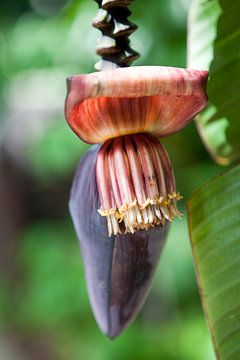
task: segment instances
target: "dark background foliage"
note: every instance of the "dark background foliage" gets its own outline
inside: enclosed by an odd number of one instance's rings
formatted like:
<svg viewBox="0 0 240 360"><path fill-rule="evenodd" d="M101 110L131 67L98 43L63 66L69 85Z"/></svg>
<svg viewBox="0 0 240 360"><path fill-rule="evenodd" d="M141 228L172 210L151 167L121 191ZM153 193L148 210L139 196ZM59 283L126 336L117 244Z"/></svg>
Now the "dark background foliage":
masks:
<svg viewBox="0 0 240 360"><path fill-rule="evenodd" d="M195 279L185 215L182 221L177 221L173 224L149 298L135 323L118 339L112 342L104 337L98 329L91 313L87 297L79 248L68 213L68 196L74 169L87 146L77 139L65 123L63 112L66 76L76 73L92 72L97 58L94 52L98 31L89 26L98 7L93 0L62 1L42 0L0 0L0 106L0 270L0 358L6 360L68 359L73 360L86 359L97 360L120 359L209 360L214 358L209 336L201 310ZM136 64L167 65L184 67L186 63L186 21L190 0L150 0L134 1L132 20L139 25L139 29L132 37L133 47L143 55ZM190 124L183 132L164 140L175 169L179 191L187 198L198 187L221 170L211 162L202 145L194 125ZM185 213L183 201L182 208Z"/></svg>

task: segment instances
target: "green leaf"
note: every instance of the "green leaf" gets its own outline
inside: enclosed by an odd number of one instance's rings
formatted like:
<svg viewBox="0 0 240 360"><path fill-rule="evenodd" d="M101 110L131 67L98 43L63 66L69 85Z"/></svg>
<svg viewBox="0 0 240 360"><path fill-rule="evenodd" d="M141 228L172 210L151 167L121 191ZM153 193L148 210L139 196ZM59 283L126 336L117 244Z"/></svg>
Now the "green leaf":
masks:
<svg viewBox="0 0 240 360"><path fill-rule="evenodd" d="M239 21L240 7L240 1L219 0L194 0L190 12L188 34L188 66L205 69L210 69L210 75L207 88L210 104L196 119L199 132L208 150L216 162L223 165L229 164L240 157L240 144L239 140L240 132L239 120L240 84L240 25ZM222 10L220 17L219 18L220 10Z"/></svg>
<svg viewBox="0 0 240 360"><path fill-rule="evenodd" d="M217 32L216 28L219 15L221 10L219 4L217 0L193 0L189 14L188 29L188 66L192 68L209 70L210 65L213 58L213 46L214 42Z"/></svg>
<svg viewBox="0 0 240 360"><path fill-rule="evenodd" d="M213 339L218 359L225 360L240 359L240 249L240 166L238 166L223 174L214 179L194 194L188 203L189 226L197 278L203 307Z"/></svg>

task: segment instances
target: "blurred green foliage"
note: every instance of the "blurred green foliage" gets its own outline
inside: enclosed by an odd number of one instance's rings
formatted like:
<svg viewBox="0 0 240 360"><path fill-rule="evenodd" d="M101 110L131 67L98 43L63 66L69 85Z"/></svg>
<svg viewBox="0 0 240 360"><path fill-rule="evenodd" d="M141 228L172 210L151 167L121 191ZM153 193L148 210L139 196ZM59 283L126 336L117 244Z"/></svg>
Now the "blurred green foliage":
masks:
<svg viewBox="0 0 240 360"><path fill-rule="evenodd" d="M18 277L15 286L11 286L4 279L0 281L0 296L2 332L25 338L44 338L50 350L50 359L131 360L155 359L174 360L210 360L214 358L207 330L200 307L189 245L186 221L176 221L172 226L168 241L158 269L153 288L144 308L137 320L120 338L112 342L102 336L97 327L90 310L85 287L83 270L77 241L66 211L58 218L44 214L38 218L32 218L18 236L16 258ZM92 0L76 0L59 7L47 15L46 1L1 1L0 8L1 29L0 34L0 103L1 107L0 124L4 139L0 138L5 149L19 165L31 176L36 194L44 187L51 194L64 179L70 182L75 167L86 147L68 128L63 117L63 107L66 90L65 77L75 73L93 72L97 57L94 52L98 32L90 26L97 9L96 3ZM133 2L131 19L140 26L132 37L132 46L143 55L136 64L185 66L186 50L186 22L189 0L150 0ZM200 141L194 126L190 125L186 130L165 140L175 169L179 189L186 198L200 185L221 170L211 163ZM53 205L51 196L48 201Z"/></svg>
<svg viewBox="0 0 240 360"><path fill-rule="evenodd" d="M72 227L68 222L45 222L34 224L23 234L17 259L19 267L23 273L22 280L15 289L13 306L18 309L17 313L12 312L11 326L15 327L27 336L34 334L49 334L54 344L54 351L60 359L69 358L73 360L82 358L99 359L164 359L175 359L190 360L213 359L212 351L209 338L196 295L196 288L185 221L177 221L176 226L172 227L166 248L155 279L152 295L145 306L143 313L133 326L117 340L111 342L100 334L91 313L84 284L83 271L79 258L79 251L77 243L69 240L74 238ZM177 246L181 238L181 247Z"/></svg>

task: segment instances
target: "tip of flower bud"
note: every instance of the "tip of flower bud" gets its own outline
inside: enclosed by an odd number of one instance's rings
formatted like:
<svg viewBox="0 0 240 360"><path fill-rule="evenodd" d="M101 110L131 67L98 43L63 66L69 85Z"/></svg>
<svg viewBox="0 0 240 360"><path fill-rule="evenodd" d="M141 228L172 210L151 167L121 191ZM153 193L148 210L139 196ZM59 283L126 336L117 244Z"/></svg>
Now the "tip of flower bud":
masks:
<svg viewBox="0 0 240 360"><path fill-rule="evenodd" d="M104 144L100 150L98 156L96 170L98 189L101 203L101 207L98 211L100 215L106 218L109 236L120 234L133 233L139 230L147 230L158 225L162 226L168 221L173 221L175 215L181 218L182 214L177 209L176 202L182 198L179 193L175 191L175 181L171 165L169 159L165 150L158 140L146 134L139 134L141 135L126 136L112 140Z"/></svg>
<svg viewBox="0 0 240 360"><path fill-rule="evenodd" d="M100 206L100 200L96 182L96 161L99 151L99 146L92 146L81 160L75 175L71 192L70 205L71 214L80 243L85 271L87 287L92 309L96 320L102 332L112 340L123 332L136 317L142 307L150 288L160 255L166 239L169 222L162 226L154 227L146 231L142 230L132 234L120 235L109 237L107 231L106 218L99 215L97 210Z"/></svg>

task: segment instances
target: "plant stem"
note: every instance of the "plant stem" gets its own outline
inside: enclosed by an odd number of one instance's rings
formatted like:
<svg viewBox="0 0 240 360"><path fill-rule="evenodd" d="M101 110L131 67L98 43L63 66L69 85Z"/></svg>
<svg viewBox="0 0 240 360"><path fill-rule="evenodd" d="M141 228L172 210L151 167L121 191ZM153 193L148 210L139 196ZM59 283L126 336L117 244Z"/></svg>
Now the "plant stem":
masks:
<svg viewBox="0 0 240 360"><path fill-rule="evenodd" d="M127 19L131 13L129 9L127 8L133 0L94 0L98 3L99 7L97 14L93 22L93 26L99 29L102 33L95 52L103 58L95 66L97 70L101 70L118 67L126 67L131 65L133 61L139 58L140 55L130 47L129 37L138 27Z"/></svg>

